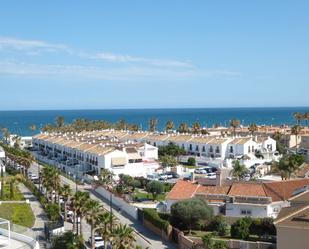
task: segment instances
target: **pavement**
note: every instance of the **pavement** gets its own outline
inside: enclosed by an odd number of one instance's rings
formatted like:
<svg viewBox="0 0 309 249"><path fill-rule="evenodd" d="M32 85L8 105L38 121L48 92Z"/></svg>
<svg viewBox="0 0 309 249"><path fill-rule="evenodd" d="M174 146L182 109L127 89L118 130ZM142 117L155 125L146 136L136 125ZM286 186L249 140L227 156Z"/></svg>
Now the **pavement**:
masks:
<svg viewBox="0 0 309 249"><path fill-rule="evenodd" d="M136 244L140 246L144 249L144 248L155 249L178 248L176 244L166 241L162 241L160 237L149 230L143 226L140 222L129 217L117 209L113 209L113 213L118 220L122 224L126 224L134 229L136 241ZM78 185L77 187L79 191L85 191L89 192L91 198L95 200L99 201L106 210L110 210L109 201L104 199L93 190L91 185ZM83 218L82 223L83 237L86 242L90 236L90 227ZM71 187L73 194L76 190L76 183L63 176L60 176L62 184L67 184ZM38 175L38 166L35 162L30 168L29 171Z"/></svg>
<svg viewBox="0 0 309 249"><path fill-rule="evenodd" d="M19 189L26 199L28 199L32 210L35 216L35 222L33 228L32 226L32 231L34 232L36 236L36 240L40 243L40 247L42 249L46 248L46 242L44 239L44 222L48 221L48 219L44 210L40 203L37 199L32 193L24 184L20 183L19 185Z"/></svg>

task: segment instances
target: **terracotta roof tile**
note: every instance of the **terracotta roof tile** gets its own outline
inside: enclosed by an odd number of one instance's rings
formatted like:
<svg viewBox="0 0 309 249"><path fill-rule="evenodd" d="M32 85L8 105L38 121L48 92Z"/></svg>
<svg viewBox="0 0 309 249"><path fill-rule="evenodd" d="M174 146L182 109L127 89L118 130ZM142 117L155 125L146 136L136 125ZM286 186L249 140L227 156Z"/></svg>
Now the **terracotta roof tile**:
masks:
<svg viewBox="0 0 309 249"><path fill-rule="evenodd" d="M262 184L256 183L233 183L233 184L228 194L230 196L260 196L265 197L267 196L265 192Z"/></svg>
<svg viewBox="0 0 309 249"><path fill-rule="evenodd" d="M193 197L195 192L196 192L200 185L196 184L193 183L189 181L179 180L174 186L171 191L167 194L166 199L177 200L181 200L188 199Z"/></svg>

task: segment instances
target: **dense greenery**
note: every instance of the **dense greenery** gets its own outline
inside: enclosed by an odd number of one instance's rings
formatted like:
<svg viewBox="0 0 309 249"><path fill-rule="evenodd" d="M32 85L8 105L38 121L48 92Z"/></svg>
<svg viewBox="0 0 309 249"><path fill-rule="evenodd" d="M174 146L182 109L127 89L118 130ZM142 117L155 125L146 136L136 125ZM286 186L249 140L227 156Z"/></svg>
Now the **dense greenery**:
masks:
<svg viewBox="0 0 309 249"><path fill-rule="evenodd" d="M72 231L68 231L60 235L53 237L52 242L52 249L84 249L83 240L81 236L79 236L75 235Z"/></svg>
<svg viewBox="0 0 309 249"><path fill-rule="evenodd" d="M233 164L233 168L230 174L238 180L241 179L239 178L248 172L248 171L245 165L241 164L239 160L235 160Z"/></svg>
<svg viewBox="0 0 309 249"><path fill-rule="evenodd" d="M185 200L174 203L171 207L171 223L172 225L181 229L187 229L191 234L191 230L196 228L200 228L201 225L209 222L212 218L213 214L213 210L207 203L204 199L200 198L194 198Z"/></svg>
<svg viewBox="0 0 309 249"><path fill-rule="evenodd" d="M144 219L148 221L155 226L165 231L167 231L168 225L169 227L169 223L168 221L161 218L156 210L156 209L145 208L143 209L144 213Z"/></svg>
<svg viewBox="0 0 309 249"><path fill-rule="evenodd" d="M204 246L208 249L227 249L227 245L225 241L219 240L214 240L214 238L213 234L210 233L202 237L202 241Z"/></svg>
<svg viewBox="0 0 309 249"><path fill-rule="evenodd" d="M2 203L0 206L0 210L1 218L3 218L11 221L16 224L27 227L31 228L34 224L35 217L29 204L23 203Z"/></svg>
<svg viewBox="0 0 309 249"><path fill-rule="evenodd" d="M291 175L297 171L300 167L303 162L305 161L303 156L301 155L295 154L291 154L289 155L285 155L281 158L280 158L279 162L273 162L272 169L273 172L276 173L280 174L282 180L290 179Z"/></svg>
<svg viewBox="0 0 309 249"><path fill-rule="evenodd" d="M192 166L196 166L196 159L193 157L189 157L187 162L188 164L188 165Z"/></svg>
<svg viewBox="0 0 309 249"><path fill-rule="evenodd" d="M175 144L170 142L168 145L164 146L159 146L158 149L158 153L159 157L166 156L170 156L177 157L181 155L185 155L186 153L185 149L182 148Z"/></svg>
<svg viewBox="0 0 309 249"><path fill-rule="evenodd" d="M159 195L163 193L164 189L164 187L162 183L158 181L151 181L147 184L146 188L147 192L152 194L153 198L153 200L156 200L158 196Z"/></svg>
<svg viewBox="0 0 309 249"><path fill-rule="evenodd" d="M243 218L239 219L234 223L232 224L231 229L231 236L234 238L238 239L242 239L244 240L249 238L250 234L250 227L252 223L252 219L248 217Z"/></svg>
<svg viewBox="0 0 309 249"><path fill-rule="evenodd" d="M227 223L222 215L218 215L213 218L213 219L207 227L208 230L213 231L216 233L220 236L224 236L228 235L229 231L229 227Z"/></svg>

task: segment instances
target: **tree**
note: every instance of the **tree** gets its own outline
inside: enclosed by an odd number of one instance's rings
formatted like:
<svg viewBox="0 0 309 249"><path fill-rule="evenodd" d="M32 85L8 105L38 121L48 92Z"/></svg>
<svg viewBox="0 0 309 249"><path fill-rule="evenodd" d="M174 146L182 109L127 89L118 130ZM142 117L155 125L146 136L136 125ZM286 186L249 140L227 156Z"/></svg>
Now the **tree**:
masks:
<svg viewBox="0 0 309 249"><path fill-rule="evenodd" d="M59 218L60 210L58 205L53 203L49 203L51 204L47 204L46 209L46 211L49 217L52 221L57 221Z"/></svg>
<svg viewBox="0 0 309 249"><path fill-rule="evenodd" d="M167 144L169 145L163 146L159 146L158 149L158 153L159 157L163 156L168 155L176 157L183 155L187 154L186 153L185 149L182 148L174 143L171 142Z"/></svg>
<svg viewBox="0 0 309 249"><path fill-rule="evenodd" d="M187 123L181 123L179 126L177 131L180 133L188 133L189 132L189 128Z"/></svg>
<svg viewBox="0 0 309 249"><path fill-rule="evenodd" d="M296 152L297 154L298 144L298 135L299 135L301 130L301 126L299 125L294 125L291 129L291 134L294 135L295 135L296 148Z"/></svg>
<svg viewBox="0 0 309 249"><path fill-rule="evenodd" d="M227 245L225 241L219 240L214 240L213 235L211 233L204 235L202 238L203 245L208 249L227 249Z"/></svg>
<svg viewBox="0 0 309 249"><path fill-rule="evenodd" d="M91 248L94 249L95 249L94 231L98 225L98 219L101 212L103 212L103 209L99 202L95 200L90 199L86 202L85 207L86 213L85 211L87 223L90 225L91 243Z"/></svg>
<svg viewBox="0 0 309 249"><path fill-rule="evenodd" d="M135 231L130 227L129 227L126 225L119 224L113 231L113 236L112 248L119 249L128 249L133 247L133 243L135 242L135 238L133 232Z"/></svg>
<svg viewBox="0 0 309 249"><path fill-rule="evenodd" d="M31 131L35 131L37 128L35 124L33 124L29 126L29 128Z"/></svg>
<svg viewBox="0 0 309 249"><path fill-rule="evenodd" d="M194 122L191 129L194 134L200 133L201 129L201 126L199 122Z"/></svg>
<svg viewBox="0 0 309 249"><path fill-rule="evenodd" d="M79 236L75 235L72 231L67 231L60 235L53 236L52 239L52 249L84 249L83 239Z"/></svg>
<svg viewBox="0 0 309 249"><path fill-rule="evenodd" d="M166 155L161 157L160 158L161 163L164 168L167 167L174 167L178 165L178 163L175 157L170 155Z"/></svg>
<svg viewBox="0 0 309 249"><path fill-rule="evenodd" d="M258 126L254 123L253 123L249 125L248 129L252 136L253 136L254 132L256 132L258 130Z"/></svg>
<svg viewBox="0 0 309 249"><path fill-rule="evenodd" d="M294 119L295 119L298 126L299 126L303 116L302 115L300 112L295 112L294 114L293 112Z"/></svg>
<svg viewBox="0 0 309 249"><path fill-rule="evenodd" d="M111 213L107 212L100 212L97 218L97 221L99 225L97 229L98 234L100 234L105 242L104 245L106 249L107 243L106 242L111 238L113 233L113 229L116 223L116 218Z"/></svg>
<svg viewBox="0 0 309 249"><path fill-rule="evenodd" d="M240 239L245 240L243 239L248 239L250 234L250 227L252 223L252 219L248 217L244 217L246 218L241 218L231 225L231 235L233 238Z"/></svg>
<svg viewBox="0 0 309 249"><path fill-rule="evenodd" d="M273 218L266 217L268 218L257 219L253 219L250 228L250 234L252 234L256 235L260 237L264 235L276 235L276 229L274 225L274 221Z"/></svg>
<svg viewBox="0 0 309 249"><path fill-rule="evenodd" d="M77 235L78 233L78 218L80 218L80 234L82 234L82 218L85 216L86 212L86 206L87 202L90 198L89 194L90 193L86 192L77 191L73 197L72 196L71 202L74 213Z"/></svg>
<svg viewBox="0 0 309 249"><path fill-rule="evenodd" d="M155 132L157 127L158 121L157 119L153 118L149 120L149 131L151 132Z"/></svg>
<svg viewBox="0 0 309 249"><path fill-rule="evenodd" d="M236 119L232 119L230 122L230 125L233 129L233 135L236 136L236 128L238 128L240 124L240 120Z"/></svg>
<svg viewBox="0 0 309 249"><path fill-rule="evenodd" d="M185 200L174 203L171 207L171 223L172 225L182 229L188 229L190 234L192 229L196 227L198 224L205 223L211 219L213 215L213 210L207 203L205 199L199 198L193 198L191 199Z"/></svg>
<svg viewBox="0 0 309 249"><path fill-rule="evenodd" d="M168 120L165 126L165 130L167 131L170 131L174 129L174 125L173 121L169 120L169 122Z"/></svg>
<svg viewBox="0 0 309 249"><path fill-rule="evenodd" d="M214 218L211 222L209 226L209 229L218 233L219 236L226 236L228 232L228 225L225 220L223 216L222 215L218 215L214 217Z"/></svg>
<svg viewBox="0 0 309 249"><path fill-rule="evenodd" d="M127 124L125 120L123 119L121 119L117 122L116 127L117 129L122 130L126 130L127 126Z"/></svg>
<svg viewBox="0 0 309 249"><path fill-rule="evenodd" d="M103 186L107 186L112 185L113 181L114 173L107 169L101 169L100 178L100 182Z"/></svg>
<svg viewBox="0 0 309 249"><path fill-rule="evenodd" d="M239 181L241 176L247 173L248 171L246 167L244 166L246 165L241 164L239 160L235 160L233 164L233 168L230 174L234 177Z"/></svg>
<svg viewBox="0 0 309 249"><path fill-rule="evenodd" d="M6 144L7 143L8 143L10 137L10 133L8 129L6 128L2 128L1 130L3 138L6 139L4 140Z"/></svg>
<svg viewBox="0 0 309 249"><path fill-rule="evenodd" d="M151 181L147 184L146 188L147 192L152 194L153 198L153 200L156 200L157 196L163 192L164 191L164 187L162 183L158 181Z"/></svg>
<svg viewBox="0 0 309 249"><path fill-rule="evenodd" d="M305 120L307 128L308 126L309 116L309 112L305 112L303 115L303 119Z"/></svg>
<svg viewBox="0 0 309 249"><path fill-rule="evenodd" d="M62 128L64 126L65 120L64 122L64 117L63 116L60 116L56 117L56 125L58 128Z"/></svg>
<svg viewBox="0 0 309 249"><path fill-rule="evenodd" d="M61 194L63 198L64 206L64 221L68 220L67 219L67 203L69 199L72 194L72 190L69 185L65 184L64 184L61 189Z"/></svg>
<svg viewBox="0 0 309 249"><path fill-rule="evenodd" d="M196 159L193 157L189 157L187 163L189 164L187 165L196 166Z"/></svg>

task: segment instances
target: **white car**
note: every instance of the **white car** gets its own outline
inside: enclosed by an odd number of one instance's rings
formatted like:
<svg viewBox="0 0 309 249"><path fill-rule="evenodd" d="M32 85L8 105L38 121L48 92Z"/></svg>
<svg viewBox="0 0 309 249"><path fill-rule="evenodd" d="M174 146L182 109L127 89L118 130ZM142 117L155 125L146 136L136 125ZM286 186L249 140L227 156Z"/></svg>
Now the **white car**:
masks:
<svg viewBox="0 0 309 249"><path fill-rule="evenodd" d="M95 248L99 248L104 247L104 241L102 237L100 236L96 236L98 235L94 236L94 240L95 246L94 244ZM91 246L92 243L92 237L89 237L88 241Z"/></svg>

